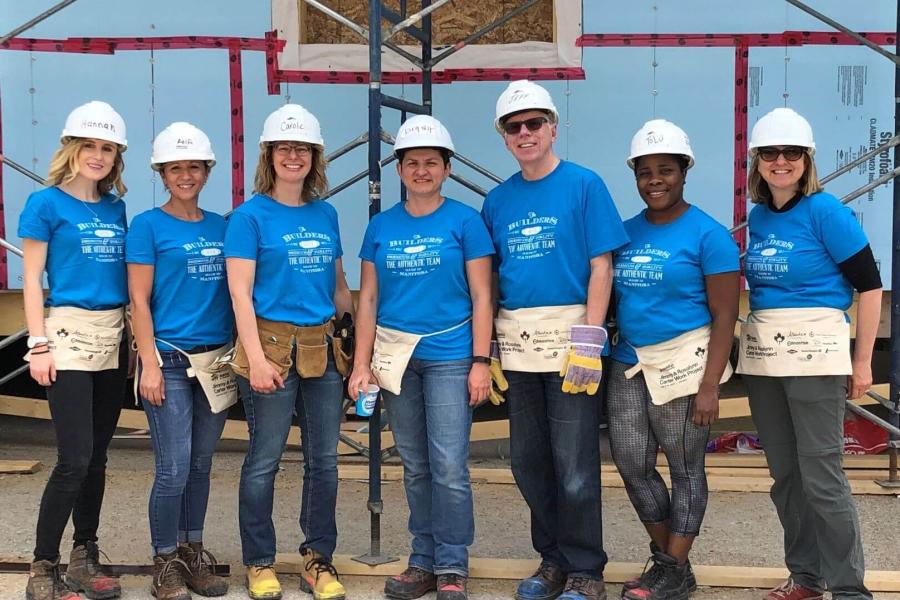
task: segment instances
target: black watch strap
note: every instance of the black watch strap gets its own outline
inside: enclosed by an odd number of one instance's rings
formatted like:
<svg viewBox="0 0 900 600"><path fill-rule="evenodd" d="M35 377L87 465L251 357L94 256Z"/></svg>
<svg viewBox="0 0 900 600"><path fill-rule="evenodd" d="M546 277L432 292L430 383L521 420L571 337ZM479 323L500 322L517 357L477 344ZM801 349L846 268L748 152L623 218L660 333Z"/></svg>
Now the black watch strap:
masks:
<svg viewBox="0 0 900 600"><path fill-rule="evenodd" d="M490 365L491 363L491 358L486 356L473 356L472 359L473 363L480 363Z"/></svg>

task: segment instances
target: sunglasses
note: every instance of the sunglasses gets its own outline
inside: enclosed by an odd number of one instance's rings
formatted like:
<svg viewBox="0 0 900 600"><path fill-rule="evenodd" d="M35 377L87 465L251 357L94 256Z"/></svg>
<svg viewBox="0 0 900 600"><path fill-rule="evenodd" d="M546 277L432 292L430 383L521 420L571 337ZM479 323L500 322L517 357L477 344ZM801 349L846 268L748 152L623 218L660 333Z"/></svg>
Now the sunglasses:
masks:
<svg viewBox="0 0 900 600"><path fill-rule="evenodd" d="M518 134L520 131L523 124L529 131L534 132L538 131L544 124L549 122L546 117L534 117L529 119L521 121L508 121L503 124L502 128L506 134L511 135Z"/></svg>
<svg viewBox="0 0 900 600"><path fill-rule="evenodd" d="M757 153L762 161L769 162L775 162L780 154L788 161L795 161L800 159L806 152L805 148L798 146L787 146L782 149L774 147L761 147L757 149Z"/></svg>

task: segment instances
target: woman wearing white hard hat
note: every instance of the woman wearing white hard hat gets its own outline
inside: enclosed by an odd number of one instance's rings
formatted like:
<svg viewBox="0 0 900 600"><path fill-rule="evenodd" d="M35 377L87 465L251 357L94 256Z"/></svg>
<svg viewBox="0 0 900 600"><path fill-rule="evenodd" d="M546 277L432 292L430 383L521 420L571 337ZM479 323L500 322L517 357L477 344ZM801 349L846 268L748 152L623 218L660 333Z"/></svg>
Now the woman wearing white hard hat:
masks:
<svg viewBox="0 0 900 600"><path fill-rule="evenodd" d="M303 444L304 468L300 525L306 539L299 548L302 556L301 587L320 600L342 599L346 594L331 560L336 545L337 445L342 414L343 376L349 374L349 357L342 353L341 344L332 321L337 313L348 322L353 307L342 266L342 251L337 213L332 205L318 198L326 192L324 145L318 120L300 105L288 104L271 113L264 123L255 180L255 196L237 208L230 218L225 243L227 270L239 338L233 363L248 423L251 443L242 469L239 496L239 515L243 557L251 598L280 598L281 588L274 570L276 547L272 510L275 477L294 413L298 414Z"/></svg>
<svg viewBox="0 0 900 600"><path fill-rule="evenodd" d="M739 283L739 250L726 228L684 198L685 178L695 159L686 132L667 120L655 119L644 124L633 137L627 163L634 173L638 192L647 207L624 224L631 242L615 251L615 294L619 334L613 349L608 401L611 452L634 508L651 539L651 557L642 577L626 582L623 597L633 600L687 598L697 585L687 556L699 531L709 499L704 461L710 426L717 419L719 383L731 377L729 358L738 311ZM658 450L665 454L673 482L671 494L656 468Z"/></svg>
<svg viewBox="0 0 900 600"><path fill-rule="evenodd" d="M751 312L741 331L741 347L738 371L747 383L751 410L774 482L771 495L783 527L789 580L768 593L769 600L820 599L826 586L834 598L872 598L863 582L864 562L857 511L842 467L843 425L846 398L859 398L872 384L871 359L880 315L881 279L867 238L853 211L823 189L818 180L813 157L816 149L810 124L792 109L778 108L763 116L754 126L750 140L751 163L748 186L751 199L756 205L749 214L749 238L745 268ZM848 311L855 291L859 293L855 345L851 355Z"/></svg>
<svg viewBox="0 0 900 600"><path fill-rule="evenodd" d="M404 465L404 483L410 511L409 527L413 540L407 570L386 580L385 593L388 597L410 600L436 589L439 600L465 600L468 571L468 547L474 539L473 501L467 464L473 408L487 400L491 391L490 359L491 313L490 289L492 244L478 211L442 194L442 184L449 176L454 148L449 132L437 119L421 114L402 123L393 149L398 160L397 171L409 197L372 219L367 229L360 253L362 262L355 362L348 386L352 394L362 393L372 383L381 387L398 451Z"/></svg>
<svg viewBox="0 0 900 600"><path fill-rule="evenodd" d="M59 147L52 158L47 179L50 186L30 195L21 215L18 230L24 249L23 287L31 376L41 385L46 387L50 411L56 432L58 460L44 490L37 525L37 540L26 595L33 600L78 598L59 581L59 544L70 515L74 526L74 545L65 578L70 590L86 592L91 598L111 598L120 595L119 580L105 575L98 566L97 530L104 491L107 450L119 416L125 391L126 363L119 360L124 320L124 307L128 302L124 253L126 226L122 155L127 146L125 125L120 115L106 102L93 101L73 109L66 120ZM50 294L44 299L42 279L46 269Z"/></svg>
<svg viewBox="0 0 900 600"><path fill-rule="evenodd" d="M190 599L189 589L207 597L226 594L228 584L210 570L211 555L203 548L203 532L209 493L212 456L227 419L227 407L237 399L232 371L220 360L221 374L208 368L232 348L233 320L226 278L223 252L226 223L222 216L198 207L199 196L216 161L208 136L187 122L174 122L158 134L153 144L151 167L158 172L170 197L164 204L134 217L128 233L126 248L134 336L140 361L136 376L137 392L146 412L154 448L156 472L149 502L150 531L155 565L151 587L154 597L175 600Z"/></svg>

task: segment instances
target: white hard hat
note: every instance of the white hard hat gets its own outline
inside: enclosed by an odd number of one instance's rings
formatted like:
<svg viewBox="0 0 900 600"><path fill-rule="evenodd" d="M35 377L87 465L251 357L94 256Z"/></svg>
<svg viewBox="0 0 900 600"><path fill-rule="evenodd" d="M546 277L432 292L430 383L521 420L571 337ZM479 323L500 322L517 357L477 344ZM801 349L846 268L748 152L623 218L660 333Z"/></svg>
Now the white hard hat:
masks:
<svg viewBox="0 0 900 600"><path fill-rule="evenodd" d="M216 162L209 138L203 131L188 122L174 122L159 133L153 143L151 158L151 167L158 172L164 163L183 160L192 160L205 161L208 167L212 167Z"/></svg>
<svg viewBox="0 0 900 600"><path fill-rule="evenodd" d="M72 110L66 120L60 138L61 142L73 137L98 139L111 142L120 146L123 152L127 146L126 131L124 120L108 103L100 101L91 101Z"/></svg>
<svg viewBox="0 0 900 600"><path fill-rule="evenodd" d="M314 115L300 105L294 104L286 104L276 110L266 118L260 138L261 145L267 142L288 141L304 142L324 148L324 141L322 136L319 122Z"/></svg>
<svg viewBox="0 0 900 600"><path fill-rule="evenodd" d="M689 138L683 130L672 122L662 119L654 119L647 122L636 132L631 141L630 154L626 162L629 167L634 169L636 158L643 156L655 154L672 154L684 156L688 160L687 169L691 168L694 163L694 157L691 147Z"/></svg>
<svg viewBox="0 0 900 600"><path fill-rule="evenodd" d="M751 156L755 154L755 148L768 146L793 145L808 148L811 156L815 153L815 144L812 129L808 121L795 111L789 108L776 108L759 119L752 129L749 145Z"/></svg>
<svg viewBox="0 0 900 600"><path fill-rule="evenodd" d="M548 91L543 87L528 80L520 80L511 82L504 92L499 97L496 104L495 128L502 134L501 120L505 117L514 113L530 110L539 110L548 112L552 117L552 122L557 123L559 118L557 110Z"/></svg>
<svg viewBox="0 0 900 600"><path fill-rule="evenodd" d="M416 115L403 122L396 136L394 147L395 157L400 158L399 151L414 148L442 148L448 150L452 157L454 150L454 146L449 132L439 120L429 115Z"/></svg>

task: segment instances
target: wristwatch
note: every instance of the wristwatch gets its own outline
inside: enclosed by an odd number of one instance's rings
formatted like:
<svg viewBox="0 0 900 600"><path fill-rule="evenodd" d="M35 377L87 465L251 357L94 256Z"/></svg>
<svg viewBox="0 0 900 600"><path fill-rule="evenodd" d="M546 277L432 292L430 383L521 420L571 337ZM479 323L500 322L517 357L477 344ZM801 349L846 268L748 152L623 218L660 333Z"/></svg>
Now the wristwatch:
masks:
<svg viewBox="0 0 900 600"><path fill-rule="evenodd" d="M480 363L490 365L491 363L491 358L486 356L473 356L472 359L473 363Z"/></svg>
<svg viewBox="0 0 900 600"><path fill-rule="evenodd" d="M32 349L39 345L43 344L47 344L49 341L47 337L43 336L28 336L26 344L28 349Z"/></svg>

